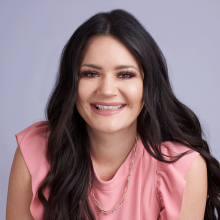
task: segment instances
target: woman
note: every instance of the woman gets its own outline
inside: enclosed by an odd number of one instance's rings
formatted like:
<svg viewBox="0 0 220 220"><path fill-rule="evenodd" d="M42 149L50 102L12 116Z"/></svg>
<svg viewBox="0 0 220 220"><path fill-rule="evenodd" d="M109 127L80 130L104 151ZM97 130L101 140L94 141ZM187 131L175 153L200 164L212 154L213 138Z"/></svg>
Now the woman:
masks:
<svg viewBox="0 0 220 220"><path fill-rule="evenodd" d="M99 13L90 18L75 31L63 50L57 81L47 106L47 121L41 121L34 124L16 134L18 145L11 171L9 183L7 206L7 219L66 219L134 219L148 220L160 219L166 220L217 219L216 214L220 215L220 203L218 199L220 194L220 166L218 162L210 153L207 143L203 140L201 127L198 119L195 114L175 97L170 86L165 58L155 42L150 35L132 15L123 10L114 10L108 13Z"/></svg>

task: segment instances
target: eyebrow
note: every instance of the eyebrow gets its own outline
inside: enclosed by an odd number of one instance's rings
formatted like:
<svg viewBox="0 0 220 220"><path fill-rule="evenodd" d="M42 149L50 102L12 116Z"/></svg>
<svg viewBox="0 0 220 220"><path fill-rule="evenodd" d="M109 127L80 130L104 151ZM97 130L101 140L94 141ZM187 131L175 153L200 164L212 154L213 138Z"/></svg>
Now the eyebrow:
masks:
<svg viewBox="0 0 220 220"><path fill-rule="evenodd" d="M117 65L114 69L116 70L128 68L133 68L137 70L138 72L139 70L137 68L131 65ZM103 69L101 68L103 67L92 64L83 64L82 67L84 66L91 67L97 69Z"/></svg>

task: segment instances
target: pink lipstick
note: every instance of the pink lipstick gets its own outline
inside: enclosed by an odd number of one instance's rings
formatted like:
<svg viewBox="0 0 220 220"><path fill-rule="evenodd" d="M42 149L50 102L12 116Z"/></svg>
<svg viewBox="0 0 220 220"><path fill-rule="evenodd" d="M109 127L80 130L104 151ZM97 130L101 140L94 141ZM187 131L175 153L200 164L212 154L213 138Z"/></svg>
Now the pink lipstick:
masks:
<svg viewBox="0 0 220 220"><path fill-rule="evenodd" d="M109 116L114 115L119 113L125 108L126 104L118 102L104 103L106 102L93 102L95 103L91 103L90 105L92 109L96 114L104 116ZM117 106L122 105L122 107L118 108L120 109L112 110L102 110L98 109L95 105L110 106Z"/></svg>

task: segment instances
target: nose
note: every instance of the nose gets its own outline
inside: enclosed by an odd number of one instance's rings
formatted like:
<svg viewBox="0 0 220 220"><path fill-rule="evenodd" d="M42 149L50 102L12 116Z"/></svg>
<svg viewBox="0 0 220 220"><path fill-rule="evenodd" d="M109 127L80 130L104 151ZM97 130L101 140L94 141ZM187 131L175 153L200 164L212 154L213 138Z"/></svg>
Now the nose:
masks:
<svg viewBox="0 0 220 220"><path fill-rule="evenodd" d="M97 94L103 96L114 96L118 94L118 89L115 81L113 76L111 75L113 74L110 74L106 76L101 80L100 79L99 85L97 90Z"/></svg>

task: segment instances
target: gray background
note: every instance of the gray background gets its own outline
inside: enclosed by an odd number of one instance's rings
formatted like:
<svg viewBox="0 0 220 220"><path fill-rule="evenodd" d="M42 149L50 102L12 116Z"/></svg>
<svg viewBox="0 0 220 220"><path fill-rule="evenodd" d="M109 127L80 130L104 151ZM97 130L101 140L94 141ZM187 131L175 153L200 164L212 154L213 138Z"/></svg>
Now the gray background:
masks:
<svg viewBox="0 0 220 220"><path fill-rule="evenodd" d="M0 219L5 219L5 213L8 183L9 174L15 150L17 146L14 135L33 123L44 119L44 108L54 83L62 48L77 27L91 16L100 11L108 11L112 9L121 8L133 13L151 34L162 50L167 60L171 82L175 93L180 100L187 105L197 114L206 133L211 152L220 161L220 153L219 149L220 137L219 130L220 118L219 114L220 108L219 66L220 62L219 54L220 48L220 0L215 0L167 1L113 0L69 1L65 0L59 1L52 0L44 1L22 0L18 1L0 0L0 7L0 116Z"/></svg>

